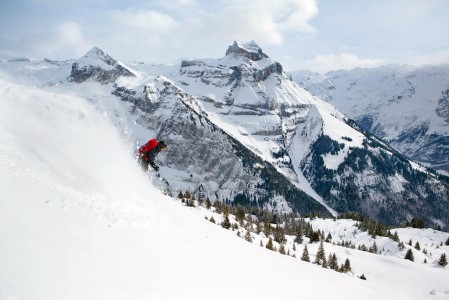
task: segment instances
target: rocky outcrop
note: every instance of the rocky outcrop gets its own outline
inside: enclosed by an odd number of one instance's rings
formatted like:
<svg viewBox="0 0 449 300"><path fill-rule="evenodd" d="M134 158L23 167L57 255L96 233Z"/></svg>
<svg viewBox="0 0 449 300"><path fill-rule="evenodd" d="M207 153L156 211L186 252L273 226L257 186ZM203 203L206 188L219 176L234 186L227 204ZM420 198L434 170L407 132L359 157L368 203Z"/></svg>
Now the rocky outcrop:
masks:
<svg viewBox="0 0 449 300"><path fill-rule="evenodd" d="M253 61L258 61L268 57L257 44L253 41L252 41L248 43L240 43L236 41L235 41L233 45L229 46L226 52L227 57L228 56L240 56L245 57Z"/></svg>

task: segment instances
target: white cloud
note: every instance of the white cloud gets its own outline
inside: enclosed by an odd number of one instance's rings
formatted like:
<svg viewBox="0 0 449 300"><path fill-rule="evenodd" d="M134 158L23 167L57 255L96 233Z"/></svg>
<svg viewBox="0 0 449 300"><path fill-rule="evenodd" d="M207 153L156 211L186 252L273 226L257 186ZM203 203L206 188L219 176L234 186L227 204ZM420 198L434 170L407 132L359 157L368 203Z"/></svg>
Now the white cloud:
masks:
<svg viewBox="0 0 449 300"><path fill-rule="evenodd" d="M303 66L303 68L312 70L318 72L323 73L327 72L331 70L336 70L343 69L348 70L353 69L358 67L365 68L373 68L385 64L385 61L381 59L364 58L360 58L354 53L343 52L337 55L333 54L327 55L317 55L314 59L306 61Z"/></svg>
<svg viewBox="0 0 449 300"><path fill-rule="evenodd" d="M173 29L177 26L177 23L170 15L156 11L152 10L141 10L129 9L125 11L114 11L112 14L113 20L119 23L119 25L136 30L142 30L161 33L166 32Z"/></svg>
<svg viewBox="0 0 449 300"><path fill-rule="evenodd" d="M33 52L36 54L53 59L60 59L75 58L81 55L92 46L85 38L82 31L81 26L74 22L66 21L49 31L37 37L33 44Z"/></svg>
<svg viewBox="0 0 449 300"><path fill-rule="evenodd" d="M78 45L83 42L84 38L82 32L80 28L76 23L71 22L67 22L62 24L62 25L59 29L59 34L62 44L69 45Z"/></svg>
<svg viewBox="0 0 449 300"><path fill-rule="evenodd" d="M227 46L235 40L247 41L254 40L260 44L281 45L290 33L303 33L310 34L316 31L308 22L318 14L316 0L268 0L257 2L246 0L223 0L214 2L202 0L178 0L174 2L155 0L139 8L129 8L122 10L112 10L106 13L109 20L99 22L102 34L95 33L89 34L89 38L98 41L96 45L123 59L136 59L148 61L165 62L171 61L185 57L202 57L224 53Z"/></svg>
<svg viewBox="0 0 449 300"><path fill-rule="evenodd" d="M224 3L223 9L213 12L204 11L201 13L193 16L198 25L207 30L212 35L216 33L228 39L253 40L278 45L283 43L287 31L298 33L313 33L317 30L308 22L318 14L318 10L316 0L268 0L256 2L248 0L240 1L229 1Z"/></svg>

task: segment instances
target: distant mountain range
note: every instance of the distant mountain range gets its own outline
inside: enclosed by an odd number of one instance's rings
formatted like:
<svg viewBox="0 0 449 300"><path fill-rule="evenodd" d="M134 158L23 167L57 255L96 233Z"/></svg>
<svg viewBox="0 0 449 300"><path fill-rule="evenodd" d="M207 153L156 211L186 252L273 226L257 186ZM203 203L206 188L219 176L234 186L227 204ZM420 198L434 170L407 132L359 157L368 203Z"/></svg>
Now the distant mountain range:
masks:
<svg viewBox="0 0 449 300"><path fill-rule="evenodd" d="M365 130L375 135L388 143L398 151L410 158L438 170L449 171L449 64L444 65L419 67L392 65L368 69L356 69L348 71L335 71L322 75L308 71L300 71L291 73L294 81L309 91L314 95L334 105L347 116L354 120Z"/></svg>
<svg viewBox="0 0 449 300"><path fill-rule="evenodd" d="M449 179L406 158L398 148L394 149L368 132L367 121L350 115L351 120L329 103L333 98L323 96L327 103L293 81L280 64L269 58L255 42L244 43L234 42L220 59L184 60L172 65L153 65L142 63L124 64L95 47L80 59L62 62L49 61L35 62L20 61L0 63L0 73L18 82L32 84L44 89L78 95L91 102L113 122L133 149L154 137L167 142L170 148L160 157L161 175L167 182L166 189L173 194L187 190L198 197L216 198L223 201L261 206L278 211L306 214L334 215L338 212L357 211L388 224L404 223L414 218L423 218L428 225L449 228ZM322 87L312 76L295 73L293 78L303 77L299 84L313 91L312 87ZM410 87L392 99L392 103L399 103L414 90ZM446 115L446 100L442 100L438 115ZM390 133L388 125L373 131L376 136L380 132ZM403 125L405 117L401 117L399 124ZM379 120L373 117L373 124Z"/></svg>

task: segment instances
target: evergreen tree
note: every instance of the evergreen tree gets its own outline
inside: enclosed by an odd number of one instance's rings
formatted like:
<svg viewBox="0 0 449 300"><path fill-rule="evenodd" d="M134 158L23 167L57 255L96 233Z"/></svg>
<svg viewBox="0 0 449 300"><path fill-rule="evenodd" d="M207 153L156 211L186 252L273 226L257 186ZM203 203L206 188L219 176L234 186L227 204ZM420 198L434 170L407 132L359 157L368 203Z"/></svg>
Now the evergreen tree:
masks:
<svg viewBox="0 0 449 300"><path fill-rule="evenodd" d="M178 195L178 199L183 199L183 195L181 191L179 191Z"/></svg>
<svg viewBox="0 0 449 300"><path fill-rule="evenodd" d="M215 211L216 213L221 214L222 212L222 206L221 202L217 199L214 203L213 205L215 209Z"/></svg>
<svg viewBox="0 0 449 300"><path fill-rule="evenodd" d="M445 243L446 246L449 246L449 236Z"/></svg>
<svg viewBox="0 0 449 300"><path fill-rule="evenodd" d="M440 257L438 263L441 266L445 267L448 263L447 258L445 253L443 253Z"/></svg>
<svg viewBox="0 0 449 300"><path fill-rule="evenodd" d="M331 255L330 253L328 261L329 267L330 269L337 270L338 268L338 261L335 253L334 253Z"/></svg>
<svg viewBox="0 0 449 300"><path fill-rule="evenodd" d="M398 242L400 241L398 240L400 240L397 232L396 230L392 238L394 240L392 241Z"/></svg>
<svg viewBox="0 0 449 300"><path fill-rule="evenodd" d="M293 245L292 250L295 251L296 251L296 247L294 242Z"/></svg>
<svg viewBox="0 0 449 300"><path fill-rule="evenodd" d="M363 280L366 280L366 278L364 274L362 274L359 278Z"/></svg>
<svg viewBox="0 0 449 300"><path fill-rule="evenodd" d="M191 207L195 207L195 197L193 194L190 199L188 197L187 200L187 206Z"/></svg>
<svg viewBox="0 0 449 300"><path fill-rule="evenodd" d="M320 241L320 244L316 254L315 263L317 264L321 264L324 258L325 258L325 254L323 241Z"/></svg>
<svg viewBox="0 0 449 300"><path fill-rule="evenodd" d="M213 216L211 216L209 220L211 222L215 224L216 222Z"/></svg>
<svg viewBox="0 0 449 300"><path fill-rule="evenodd" d="M411 246L412 246L412 240L411 238L408 244Z"/></svg>
<svg viewBox="0 0 449 300"><path fill-rule="evenodd" d="M267 236L268 237L271 233L272 229L270 223L269 224L266 220L264 223L264 232L265 236Z"/></svg>
<svg viewBox="0 0 449 300"><path fill-rule="evenodd" d="M285 248L283 244L281 244L279 249L279 253L285 255L286 253Z"/></svg>
<svg viewBox="0 0 449 300"><path fill-rule="evenodd" d="M256 223L256 233L259 234L260 234L261 230L262 232L262 227L260 222L258 220Z"/></svg>
<svg viewBox="0 0 449 300"><path fill-rule="evenodd" d="M212 206L211 202L209 198L207 198L205 202L206 207L209 211L210 210Z"/></svg>
<svg viewBox="0 0 449 300"><path fill-rule="evenodd" d="M323 268L327 268L328 264L327 260L325 256L324 255L322 261L321 265Z"/></svg>
<svg viewBox="0 0 449 300"><path fill-rule="evenodd" d="M350 272L352 269L350 264L350 260L347 258L345 261L345 262L343 266L343 270L346 274L346 272Z"/></svg>
<svg viewBox="0 0 449 300"><path fill-rule="evenodd" d="M404 258L409 260L413 262L414 261L414 257L413 252L411 249L408 249Z"/></svg>
<svg viewBox="0 0 449 300"><path fill-rule="evenodd" d="M238 205L237 210L235 214L236 220L237 221L239 222L242 227L243 223L243 222L245 218L245 212L243 207Z"/></svg>
<svg viewBox="0 0 449 300"><path fill-rule="evenodd" d="M332 236L330 232L329 232L327 236L325 241L328 243L331 243L332 239Z"/></svg>
<svg viewBox="0 0 449 300"><path fill-rule="evenodd" d="M301 226L297 226L299 227L297 228L295 237L294 242L299 243L297 244L302 244L303 240L303 235L302 231Z"/></svg>
<svg viewBox="0 0 449 300"><path fill-rule="evenodd" d="M226 229L229 229L231 226L230 219L229 221L229 216L226 212L224 215L225 215L225 219L224 220L221 224L222 227Z"/></svg>
<svg viewBox="0 0 449 300"><path fill-rule="evenodd" d="M245 240L251 243L253 242L253 238L250 232L250 231L247 230L245 235L244 238Z"/></svg>
<svg viewBox="0 0 449 300"><path fill-rule="evenodd" d="M421 250L419 242L417 241L415 244L415 249L419 251Z"/></svg>
<svg viewBox="0 0 449 300"><path fill-rule="evenodd" d="M377 255L378 251L378 248L376 242L374 241L373 245L370 249L371 254L372 253L376 253Z"/></svg>
<svg viewBox="0 0 449 300"><path fill-rule="evenodd" d="M287 241L285 236L283 228L277 224L276 228L275 229L274 236L274 240L280 244L284 244Z"/></svg>
<svg viewBox="0 0 449 300"><path fill-rule="evenodd" d="M269 240L266 245L266 248L270 250L274 250L273 241L271 237L270 236Z"/></svg>
<svg viewBox="0 0 449 300"><path fill-rule="evenodd" d="M308 237L309 237L310 241L310 243L312 243L320 241L320 232L318 231L314 231L312 230L314 229L310 230L310 233Z"/></svg>
<svg viewBox="0 0 449 300"><path fill-rule="evenodd" d="M301 258L301 260L308 262L310 262L309 254L308 252L307 245L305 245Z"/></svg>

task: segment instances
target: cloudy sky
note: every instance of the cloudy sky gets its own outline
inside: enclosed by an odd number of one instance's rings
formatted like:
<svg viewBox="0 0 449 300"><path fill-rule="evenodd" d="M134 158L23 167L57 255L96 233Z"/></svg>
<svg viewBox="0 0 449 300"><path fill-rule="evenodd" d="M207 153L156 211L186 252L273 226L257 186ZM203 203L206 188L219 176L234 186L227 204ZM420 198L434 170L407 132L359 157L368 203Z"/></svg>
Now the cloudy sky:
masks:
<svg viewBox="0 0 449 300"><path fill-rule="evenodd" d="M132 1L109 0L0 0L0 58L25 57L33 60L78 58L94 46L99 47L114 57L125 62L137 61L167 63L186 58L221 58L233 40L246 41L254 40L270 57L279 62L289 71L304 69L324 72L335 69L348 69L356 67L372 67L388 63L411 64L415 65L449 63L449 1L445 0L219 0L139 0Z"/></svg>

